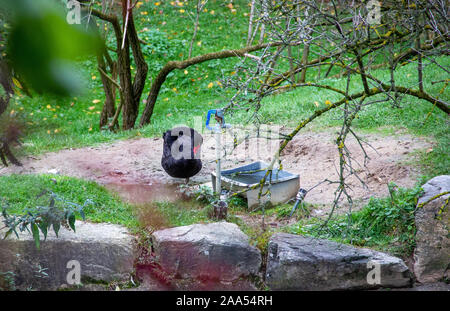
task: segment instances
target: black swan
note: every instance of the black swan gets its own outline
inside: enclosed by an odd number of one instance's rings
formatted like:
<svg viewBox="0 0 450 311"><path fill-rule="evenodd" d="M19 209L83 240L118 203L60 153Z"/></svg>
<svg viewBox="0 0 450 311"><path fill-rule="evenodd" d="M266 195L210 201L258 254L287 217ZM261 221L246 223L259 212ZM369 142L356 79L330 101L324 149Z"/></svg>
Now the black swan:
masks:
<svg viewBox="0 0 450 311"><path fill-rule="evenodd" d="M163 153L161 161L161 164L164 169L171 177L180 178L185 178L188 184L189 178L197 174L202 169L202 163L200 158L201 152L201 145L203 142L203 138L198 132L191 128L187 127L177 127L167 131L163 135L164 142L163 145Z"/></svg>

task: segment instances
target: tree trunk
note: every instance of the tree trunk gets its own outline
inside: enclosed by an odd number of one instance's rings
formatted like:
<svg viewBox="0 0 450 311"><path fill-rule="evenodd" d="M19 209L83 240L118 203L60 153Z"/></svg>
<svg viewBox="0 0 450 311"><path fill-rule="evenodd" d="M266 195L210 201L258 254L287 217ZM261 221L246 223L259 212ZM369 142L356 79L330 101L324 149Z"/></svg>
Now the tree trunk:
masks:
<svg viewBox="0 0 450 311"><path fill-rule="evenodd" d="M249 20L249 23L248 32L246 46L247 46L251 45L253 36L253 26L254 14L255 4L255 0L252 0L251 5Z"/></svg>
<svg viewBox="0 0 450 311"><path fill-rule="evenodd" d="M140 45L133 18L132 9L126 0L122 0L122 17L125 29L123 34L118 18L114 15L107 15L95 9L91 10L93 15L112 24L116 39L117 67L117 73L120 83L120 107L122 107L122 130L128 130L134 128L139 111L139 104L145 84L148 70L148 66L145 61ZM130 46L131 48L136 66L136 74L133 79L131 73ZM117 120L116 114L112 113L111 107L104 107L105 114ZM102 58L99 63L99 69L106 66ZM111 68L113 63L110 58L106 57ZM106 85L112 83L112 81L106 81ZM100 124L105 124L103 119ZM105 88L105 80L102 80ZM112 80L116 80L114 76Z"/></svg>
<svg viewBox="0 0 450 311"><path fill-rule="evenodd" d="M114 116L115 112L115 108L116 92L115 85L109 80L107 76L105 76L107 71L103 53L99 53L97 56L97 60L104 90L106 98L101 114L99 123L100 129L108 124L108 120ZM117 77L117 71L116 64L112 64L114 65L110 69L112 77L111 79L115 80Z"/></svg>
<svg viewBox="0 0 450 311"><path fill-rule="evenodd" d="M21 162L14 156L10 149L9 145L10 144L2 139L3 141L0 140L0 158L2 162L5 166L9 166L8 165L6 160L8 160L14 165L18 166L22 166Z"/></svg>
<svg viewBox="0 0 450 311"><path fill-rule="evenodd" d="M304 83L306 79L306 74L307 68L306 66L308 62L309 50L309 44L307 43L305 43L302 56L301 63L303 67L302 72L301 70L300 76L298 82L300 83Z"/></svg>
<svg viewBox="0 0 450 311"><path fill-rule="evenodd" d="M265 30L265 25L264 20L261 24L261 29L259 43L262 44L264 40ZM262 10L263 14L267 14L268 9L267 6L267 0L263 0L262 3Z"/></svg>
<svg viewBox="0 0 450 311"><path fill-rule="evenodd" d="M136 114L134 117L133 126L136 120L139 108L140 100L144 89L148 71L148 66L144 58L135 26L134 21L130 13L130 20L128 26L128 30L127 34L132 51L136 68L136 73L134 77L133 84L133 108Z"/></svg>

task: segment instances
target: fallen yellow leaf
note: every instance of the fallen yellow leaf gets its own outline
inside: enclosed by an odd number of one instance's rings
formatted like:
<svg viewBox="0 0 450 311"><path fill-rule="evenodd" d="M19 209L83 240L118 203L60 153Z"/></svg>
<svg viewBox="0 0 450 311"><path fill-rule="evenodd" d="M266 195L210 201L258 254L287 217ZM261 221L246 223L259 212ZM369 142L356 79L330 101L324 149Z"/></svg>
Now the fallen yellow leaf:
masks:
<svg viewBox="0 0 450 311"><path fill-rule="evenodd" d="M13 77L12 80L15 86L19 88L19 89L23 89L22 85L21 84L17 79Z"/></svg>

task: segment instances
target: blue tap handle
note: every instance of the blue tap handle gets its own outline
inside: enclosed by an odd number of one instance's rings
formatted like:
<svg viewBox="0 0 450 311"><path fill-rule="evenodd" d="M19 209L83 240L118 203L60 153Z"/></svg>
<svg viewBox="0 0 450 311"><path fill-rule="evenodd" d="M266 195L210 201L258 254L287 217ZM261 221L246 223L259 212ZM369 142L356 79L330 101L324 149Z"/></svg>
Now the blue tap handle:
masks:
<svg viewBox="0 0 450 311"><path fill-rule="evenodd" d="M231 128L231 125L225 123L224 114L223 110L221 109L213 109L208 111L207 116L206 124L206 128L213 131L220 131L221 128ZM210 124L211 115L213 114L219 117L222 121L222 123L220 124L218 124L214 127L212 127L208 124Z"/></svg>
<svg viewBox="0 0 450 311"><path fill-rule="evenodd" d="M210 123L211 114L216 114L216 109L211 109L213 110L209 110L207 114L206 124L206 128L210 130L214 130L217 128L214 128L210 127L209 123Z"/></svg>

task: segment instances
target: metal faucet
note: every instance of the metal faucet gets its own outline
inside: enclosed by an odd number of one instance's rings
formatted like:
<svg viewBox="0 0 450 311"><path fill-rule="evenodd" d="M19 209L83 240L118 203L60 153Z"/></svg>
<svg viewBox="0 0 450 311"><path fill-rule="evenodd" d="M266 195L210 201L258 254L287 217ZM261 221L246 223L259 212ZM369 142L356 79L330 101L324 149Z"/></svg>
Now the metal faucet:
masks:
<svg viewBox="0 0 450 311"><path fill-rule="evenodd" d="M296 196L296 201L294 206L289 216L290 217L291 217L297 208L298 206L303 200L307 193L307 190L300 188Z"/></svg>

